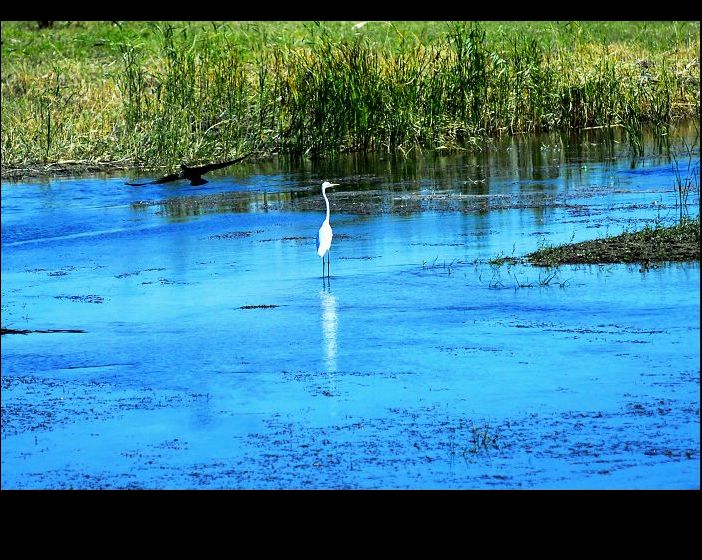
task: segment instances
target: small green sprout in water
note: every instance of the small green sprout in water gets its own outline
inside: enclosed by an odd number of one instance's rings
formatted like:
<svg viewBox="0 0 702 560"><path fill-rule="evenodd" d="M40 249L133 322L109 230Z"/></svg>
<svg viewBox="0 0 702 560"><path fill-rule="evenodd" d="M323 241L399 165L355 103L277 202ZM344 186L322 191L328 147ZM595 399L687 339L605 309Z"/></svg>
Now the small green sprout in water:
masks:
<svg viewBox="0 0 702 560"><path fill-rule="evenodd" d="M472 443L471 448L467 451L473 454L477 454L481 452L487 452L493 449L499 449L498 443L499 435L498 431L496 429L492 429L488 421L480 425L476 425L471 422L471 431Z"/></svg>
<svg viewBox="0 0 702 560"><path fill-rule="evenodd" d="M438 262L439 257L438 256L429 264L427 260L422 262L422 270L435 270L446 271L449 276L452 274L454 265L457 263L455 259L448 263L444 260L443 262L439 263Z"/></svg>
<svg viewBox="0 0 702 560"><path fill-rule="evenodd" d="M466 445L460 450L460 454L465 458L485 454L500 449L500 437L499 428L491 425L489 421L485 421L477 424L471 420L467 423L461 420L457 429L453 428L451 431L452 439L451 445L452 453L454 453L453 437L458 433L459 442L462 438Z"/></svg>

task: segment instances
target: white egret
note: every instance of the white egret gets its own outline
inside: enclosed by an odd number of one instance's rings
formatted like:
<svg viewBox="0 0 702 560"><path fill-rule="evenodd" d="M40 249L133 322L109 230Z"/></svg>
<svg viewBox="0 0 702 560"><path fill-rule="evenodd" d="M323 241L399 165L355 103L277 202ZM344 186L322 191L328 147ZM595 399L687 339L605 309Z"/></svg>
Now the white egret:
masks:
<svg viewBox="0 0 702 560"><path fill-rule="evenodd" d="M326 206L326 217L318 232L316 240L317 253L322 259L322 264L323 278L324 276L324 258L327 254L327 278L329 275L329 258L328 253L330 249L332 240L333 233L330 224L330 208L328 199L325 191L328 188L339 185L325 181L322 185L322 194L324 198Z"/></svg>

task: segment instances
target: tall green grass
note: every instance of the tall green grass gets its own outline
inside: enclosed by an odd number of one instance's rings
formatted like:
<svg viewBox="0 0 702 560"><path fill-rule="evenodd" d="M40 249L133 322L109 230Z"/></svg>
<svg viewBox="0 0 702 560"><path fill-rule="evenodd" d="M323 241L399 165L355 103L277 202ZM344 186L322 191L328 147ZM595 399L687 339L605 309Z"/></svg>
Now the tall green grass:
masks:
<svg viewBox="0 0 702 560"><path fill-rule="evenodd" d="M127 25L121 34L112 28L101 57L81 56L75 43L67 56L47 57L42 52L9 54L3 39L2 118L2 166L16 166L65 160L124 161L134 165L152 166L229 157L251 149L294 156L322 156L341 151L410 151L414 149L461 148L495 134L623 126L635 148L644 123L662 127L681 117L699 117L699 25L668 24L678 34L646 33L645 24L614 22L620 35L584 21L561 26L534 23L530 32L526 22L451 22L369 23L357 29L350 22L262 24L144 24L138 31Z"/></svg>

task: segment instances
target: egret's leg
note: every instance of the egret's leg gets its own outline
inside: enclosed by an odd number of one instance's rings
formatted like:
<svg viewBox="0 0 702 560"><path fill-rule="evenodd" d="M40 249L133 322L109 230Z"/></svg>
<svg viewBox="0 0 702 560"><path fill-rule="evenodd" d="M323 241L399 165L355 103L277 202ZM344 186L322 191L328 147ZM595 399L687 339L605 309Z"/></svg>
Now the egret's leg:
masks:
<svg viewBox="0 0 702 560"><path fill-rule="evenodd" d="M324 256L322 256L322 276L324 279Z"/></svg>
<svg viewBox="0 0 702 560"><path fill-rule="evenodd" d="M329 279L330 275L329 271L330 265L330 255L331 254L327 253L327 276Z"/></svg>

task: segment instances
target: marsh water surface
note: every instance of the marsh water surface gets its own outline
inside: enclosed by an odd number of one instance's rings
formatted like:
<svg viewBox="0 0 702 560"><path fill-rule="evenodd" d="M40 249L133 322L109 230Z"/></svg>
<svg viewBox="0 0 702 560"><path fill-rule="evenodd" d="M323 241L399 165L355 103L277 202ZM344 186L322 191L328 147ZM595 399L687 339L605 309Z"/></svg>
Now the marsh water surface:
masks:
<svg viewBox="0 0 702 560"><path fill-rule="evenodd" d="M584 240L678 219L674 174L699 164L699 144L688 128L666 140L677 146L673 160L654 137L648 137L644 157L632 157L625 142L604 139L595 131L580 137L512 137L478 153L400 158L346 156L315 166L277 162L231 168L197 188L184 182L135 188L124 185L126 176L66 178L2 184L2 327L23 330L73 329L84 332L11 334L2 336L2 488L699 488L700 264L567 266L552 270L520 265L497 265L496 257L522 255L542 245ZM323 280L313 241L325 208L318 187L324 179L342 184L330 193L334 234L330 279ZM699 213L699 191L692 193L687 211Z"/></svg>

